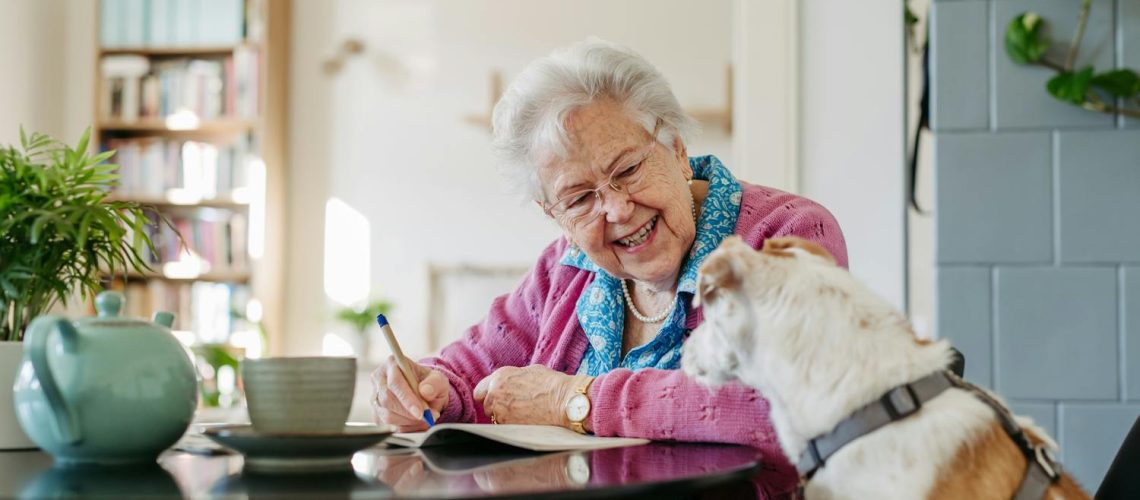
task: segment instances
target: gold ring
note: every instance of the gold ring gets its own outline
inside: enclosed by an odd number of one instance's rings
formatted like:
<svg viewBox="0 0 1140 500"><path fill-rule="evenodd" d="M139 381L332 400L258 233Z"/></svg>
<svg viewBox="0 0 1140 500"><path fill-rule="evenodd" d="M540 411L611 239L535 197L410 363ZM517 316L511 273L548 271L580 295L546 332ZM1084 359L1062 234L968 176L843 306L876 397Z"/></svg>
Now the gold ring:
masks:
<svg viewBox="0 0 1140 500"><path fill-rule="evenodd" d="M496 417L494 413L493 412L490 416L491 423L494 424L498 424Z"/></svg>

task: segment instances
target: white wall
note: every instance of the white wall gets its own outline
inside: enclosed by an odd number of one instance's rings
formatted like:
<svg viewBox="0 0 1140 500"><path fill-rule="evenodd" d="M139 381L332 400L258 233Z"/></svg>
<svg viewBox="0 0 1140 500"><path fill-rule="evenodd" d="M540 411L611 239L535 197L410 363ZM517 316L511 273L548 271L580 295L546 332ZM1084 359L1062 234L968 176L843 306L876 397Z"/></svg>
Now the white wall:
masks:
<svg viewBox="0 0 1140 500"><path fill-rule="evenodd" d="M324 58L331 51L333 16L329 3L298 0L293 2L290 32L289 91L289 124L286 232L287 238L285 287L285 331L278 337L285 339L285 345L272 348L277 353L313 352L319 350L321 336L325 330L327 319L322 273L324 204L328 193L328 176L331 138L330 81L322 76L319 69Z"/></svg>
<svg viewBox="0 0 1140 500"><path fill-rule="evenodd" d="M920 206L929 213L921 214L912 209L907 209L908 271L908 312L916 331L920 336L929 337L936 335L934 298L936 293L935 283L934 228L932 211L934 203L933 136L927 131L923 136L917 164L917 192ZM908 49L908 81L909 89L907 103L908 130L912 130L917 124L922 87L922 54ZM911 0L910 6L920 20L915 29L919 47L925 43L925 33L929 10L930 0ZM913 133L908 131L908 142Z"/></svg>
<svg viewBox="0 0 1140 500"><path fill-rule="evenodd" d="M594 35L632 46L661 68L685 107L713 108L726 102L724 66L731 60L731 1L640 0L617 3L599 0L579 2L480 1L341 0L329 4L295 1L292 118L291 239L288 353L319 350L321 334L337 329L328 319L330 307L320 293L322 214L325 199L334 195L365 214L371 222L371 276L374 293L394 300L398 307L392 318L411 355L426 351L427 263L530 264L559 231L532 206L504 194L488 148L489 132L463 122L464 115L488 112L489 71L500 68L508 82L529 61L567 43ZM327 54L347 35L364 40L367 53L350 60L339 74L330 78L321 74L318 54ZM690 154L716 153L732 166L730 138L710 127L703 139L689 146Z"/></svg>
<svg viewBox="0 0 1140 500"><path fill-rule="evenodd" d="M734 153L739 175L755 183L795 193L799 191L799 57L798 0L767 0L760 2L748 0L735 0L733 7L734 107L733 119Z"/></svg>
<svg viewBox="0 0 1140 500"><path fill-rule="evenodd" d="M896 1L837 2L829 0L800 0L800 193L829 207L845 232L852 272L900 309L906 305L905 257L903 58L902 5Z"/></svg>
<svg viewBox="0 0 1140 500"><path fill-rule="evenodd" d="M63 66L64 77L59 83L60 87L53 99L62 104L62 137L73 143L85 129L94 125L95 115L96 35L97 2L81 0L63 0L46 3L62 3L66 5L54 11L48 25L55 29L59 26L57 17L63 15L67 34L61 35L64 51L59 60Z"/></svg>
<svg viewBox="0 0 1140 500"><path fill-rule="evenodd" d="M0 144L18 144L20 125L28 131L37 131L59 136L63 131L63 102L59 97L62 93L66 75L64 61L64 25L52 21L62 13L62 0L35 2L19 0L3 0L0 4L0 63L4 76L0 78Z"/></svg>
<svg viewBox="0 0 1140 500"><path fill-rule="evenodd" d="M95 41L95 2L75 0L0 0L0 67L5 75L0 78L0 144L17 144L21 124L28 131L43 132L74 144L84 129L92 124L93 116Z"/></svg>

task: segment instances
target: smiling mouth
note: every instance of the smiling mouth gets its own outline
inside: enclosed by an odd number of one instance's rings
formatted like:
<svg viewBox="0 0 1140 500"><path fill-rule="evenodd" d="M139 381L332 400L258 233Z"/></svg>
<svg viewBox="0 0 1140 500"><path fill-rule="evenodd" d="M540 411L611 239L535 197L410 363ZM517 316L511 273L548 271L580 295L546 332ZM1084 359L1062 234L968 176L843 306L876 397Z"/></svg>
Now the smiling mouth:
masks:
<svg viewBox="0 0 1140 500"><path fill-rule="evenodd" d="M628 247L634 247L645 242L648 238L658 221L659 214L651 219L636 232L626 237L616 240L617 244Z"/></svg>

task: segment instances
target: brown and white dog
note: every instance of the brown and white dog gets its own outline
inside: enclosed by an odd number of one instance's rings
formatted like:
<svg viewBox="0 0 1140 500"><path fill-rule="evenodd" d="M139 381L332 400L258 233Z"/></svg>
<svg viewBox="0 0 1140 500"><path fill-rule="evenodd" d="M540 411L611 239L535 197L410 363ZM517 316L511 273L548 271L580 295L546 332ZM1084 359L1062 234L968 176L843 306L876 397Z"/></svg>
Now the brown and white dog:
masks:
<svg viewBox="0 0 1140 500"><path fill-rule="evenodd" d="M856 280L821 247L797 238L769 239L759 253L734 236L708 257L700 271L697 300L704 305L705 322L692 333L684 348L682 366L686 373L712 386L733 379L758 389L770 401L770 417L785 455L795 464L810 439L828 432L853 412L895 387L948 368L953 355L949 343L918 340L904 315ZM992 409L967 390L951 388L928 401L917 412L852 441L830 457L805 486L806 498L952 498L956 499L1011 498L1021 482L1029 462L1002 428ZM1089 498L1067 474L1049 488L1048 498ZM1018 419L1032 441L1056 447L1045 433L1025 419Z"/></svg>

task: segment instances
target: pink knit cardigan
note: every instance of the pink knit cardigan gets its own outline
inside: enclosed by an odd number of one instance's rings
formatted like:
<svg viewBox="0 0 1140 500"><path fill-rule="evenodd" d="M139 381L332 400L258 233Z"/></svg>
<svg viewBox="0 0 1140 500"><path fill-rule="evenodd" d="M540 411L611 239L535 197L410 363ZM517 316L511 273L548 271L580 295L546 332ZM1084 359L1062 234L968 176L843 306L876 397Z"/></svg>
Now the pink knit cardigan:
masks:
<svg viewBox="0 0 1140 500"><path fill-rule="evenodd" d="M448 403L439 420L447 422L490 422L471 395L476 384L499 367L540 364L568 374L575 373L587 347L587 337L579 324L575 309L578 298L594 279L594 273L559 264L568 244L561 237L544 249L535 266L512 293L496 298L484 320L468 329L462 339L444 348L439 356L421 361L447 375L451 385ZM768 402L755 391L736 383L713 389L698 384L679 370L643 369L636 372L621 367L597 377L590 389L592 431L599 436L621 436L665 440L747 444L760 449L767 458L784 461L768 413ZM743 194L735 232L756 249L768 238L793 235L814 241L830 251L840 265L848 265L844 239L835 218L818 203L789 193L741 182ZM700 308L689 309L687 326L690 330L704 320Z"/></svg>

